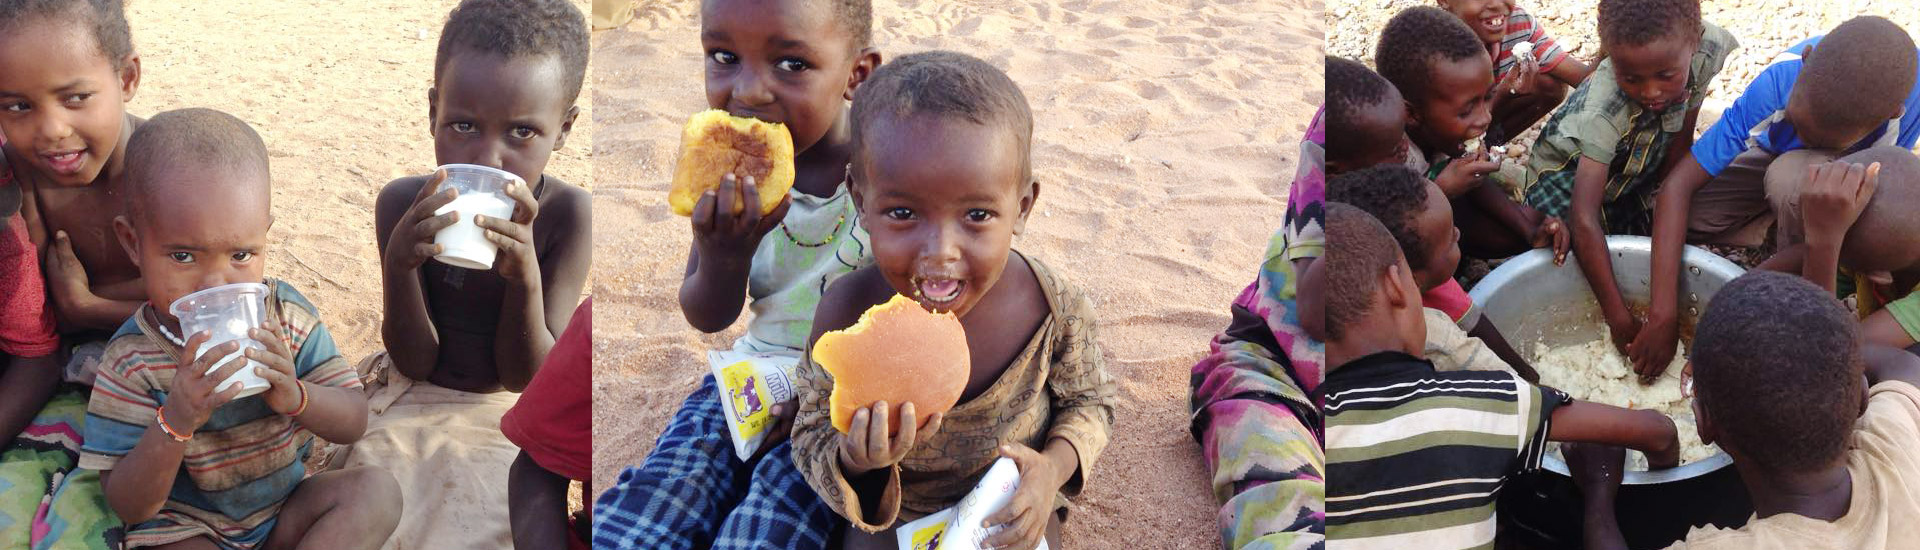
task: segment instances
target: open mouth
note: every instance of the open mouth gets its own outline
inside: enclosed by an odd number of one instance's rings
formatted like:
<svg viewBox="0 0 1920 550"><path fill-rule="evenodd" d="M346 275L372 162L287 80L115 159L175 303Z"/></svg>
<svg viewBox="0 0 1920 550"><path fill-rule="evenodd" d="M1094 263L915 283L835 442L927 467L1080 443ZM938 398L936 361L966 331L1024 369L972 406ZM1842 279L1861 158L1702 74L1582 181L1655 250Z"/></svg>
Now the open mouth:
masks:
<svg viewBox="0 0 1920 550"><path fill-rule="evenodd" d="M926 277L916 276L913 281L916 299L936 311L950 311L963 293L965 283L961 280L941 277Z"/></svg>
<svg viewBox="0 0 1920 550"><path fill-rule="evenodd" d="M42 153L40 156L55 174L63 176L70 176L78 174L82 168L86 150L82 149Z"/></svg>
<svg viewBox="0 0 1920 550"><path fill-rule="evenodd" d="M1507 16L1503 15L1499 15L1483 19L1481 22L1483 29L1491 33L1503 32L1507 24Z"/></svg>

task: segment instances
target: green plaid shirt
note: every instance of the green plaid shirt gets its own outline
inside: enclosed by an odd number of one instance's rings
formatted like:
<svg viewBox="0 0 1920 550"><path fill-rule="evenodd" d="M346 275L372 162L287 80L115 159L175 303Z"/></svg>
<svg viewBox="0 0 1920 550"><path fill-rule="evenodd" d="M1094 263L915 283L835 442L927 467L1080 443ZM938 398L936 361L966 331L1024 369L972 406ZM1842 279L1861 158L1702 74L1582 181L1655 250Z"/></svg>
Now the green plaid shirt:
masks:
<svg viewBox="0 0 1920 550"><path fill-rule="evenodd" d="M1704 104L1707 87L1739 43L1730 33L1715 25L1703 22L1703 36L1691 63L1688 101L1657 113L1647 111L1618 88L1611 60L1604 60L1554 114L1544 128L1525 171L1523 186L1527 203L1545 214L1565 218L1571 206L1575 173L1581 156L1609 165L1602 209L1603 226L1609 234L1646 234L1650 229L1654 194L1671 140L1692 129L1685 127L1686 114Z"/></svg>

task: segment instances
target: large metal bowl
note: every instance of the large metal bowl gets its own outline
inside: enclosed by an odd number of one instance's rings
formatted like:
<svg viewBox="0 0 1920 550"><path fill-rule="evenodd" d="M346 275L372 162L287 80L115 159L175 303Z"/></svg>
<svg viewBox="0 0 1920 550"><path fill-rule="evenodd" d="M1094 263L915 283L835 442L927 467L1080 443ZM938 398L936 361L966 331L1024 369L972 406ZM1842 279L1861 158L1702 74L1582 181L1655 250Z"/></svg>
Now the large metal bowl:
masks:
<svg viewBox="0 0 1920 550"><path fill-rule="evenodd" d="M1544 342L1550 345L1579 344L1605 335L1577 332L1581 326L1590 330L1599 314L1588 283L1574 260L1555 267L1549 250L1535 250L1510 259L1479 282L1469 293L1487 318L1495 323L1510 343ZM1633 547L1660 547L1683 536L1691 526L1711 523L1727 527L1738 526L1751 514L1751 504L1729 456L1724 453L1667 470L1626 472L1619 496L1618 515ZM1503 494L1502 515L1517 512L1513 517L1523 528L1551 542L1578 542L1580 530L1580 500L1564 461L1551 454L1543 460L1546 472L1514 480L1514 490ZM1688 246L1683 255L1679 290L1681 326L1694 326L1710 299L1726 284L1743 273L1742 267L1704 250ZM1611 235L1607 242L1616 281L1629 305L1650 302L1651 240L1645 237Z"/></svg>

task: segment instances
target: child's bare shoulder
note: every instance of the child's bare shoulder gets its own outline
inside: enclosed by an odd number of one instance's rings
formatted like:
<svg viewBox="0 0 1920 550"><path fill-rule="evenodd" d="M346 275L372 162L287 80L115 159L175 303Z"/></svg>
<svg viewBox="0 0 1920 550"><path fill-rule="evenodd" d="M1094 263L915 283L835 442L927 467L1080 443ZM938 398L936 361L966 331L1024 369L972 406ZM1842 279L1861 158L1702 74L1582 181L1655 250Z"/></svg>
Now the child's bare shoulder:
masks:
<svg viewBox="0 0 1920 550"><path fill-rule="evenodd" d="M823 293L815 312L812 332L816 335L832 330L837 330L852 326L867 309L886 302L895 292L875 266L868 266L850 272L834 281Z"/></svg>
<svg viewBox="0 0 1920 550"><path fill-rule="evenodd" d="M539 213L535 226L548 225L547 229L567 232L578 231L590 231L592 194L585 189L549 175L543 175L543 183L546 187L540 190L539 203ZM542 224L542 219L548 223Z"/></svg>
<svg viewBox="0 0 1920 550"><path fill-rule="evenodd" d="M409 207L422 188L429 180L429 176L417 175L404 177L394 180L385 185L377 196L376 205L376 211L383 212L397 208L396 215Z"/></svg>

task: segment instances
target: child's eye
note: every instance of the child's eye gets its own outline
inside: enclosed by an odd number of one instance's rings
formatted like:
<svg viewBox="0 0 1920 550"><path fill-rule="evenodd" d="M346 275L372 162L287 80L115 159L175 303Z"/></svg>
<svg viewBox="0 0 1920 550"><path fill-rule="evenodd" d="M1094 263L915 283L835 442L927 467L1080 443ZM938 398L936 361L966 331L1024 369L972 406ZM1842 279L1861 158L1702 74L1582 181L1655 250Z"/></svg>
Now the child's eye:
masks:
<svg viewBox="0 0 1920 550"><path fill-rule="evenodd" d="M883 215L891 219L900 220L907 220L912 218L914 214L912 210L905 208L893 208L885 211Z"/></svg>
<svg viewBox="0 0 1920 550"><path fill-rule="evenodd" d="M525 127L517 127L510 131L510 135L516 139L525 140L534 138L537 134L537 132L531 128Z"/></svg>
<svg viewBox="0 0 1920 550"><path fill-rule="evenodd" d="M187 264L194 263L194 259L191 253L185 252L172 252L168 254L169 258L178 263Z"/></svg>
<svg viewBox="0 0 1920 550"><path fill-rule="evenodd" d="M714 62L724 65L729 65L737 63L737 56L730 52L719 50L709 53L709 59Z"/></svg>
<svg viewBox="0 0 1920 550"><path fill-rule="evenodd" d="M254 253L250 252L236 252L231 256L234 262L243 263L247 262L254 258Z"/></svg>
<svg viewBox="0 0 1920 550"><path fill-rule="evenodd" d="M0 109L3 109L8 112L22 113L31 111L31 107L28 103L22 102L15 102L0 106Z"/></svg>
<svg viewBox="0 0 1920 550"><path fill-rule="evenodd" d="M995 216L993 212L982 209L974 209L967 212L967 220L978 223L983 223L992 220Z"/></svg>
<svg viewBox="0 0 1920 550"><path fill-rule="evenodd" d="M781 70L789 72L801 72L811 68L806 62L796 59L784 59L776 62L776 67Z"/></svg>
<svg viewBox="0 0 1920 550"><path fill-rule="evenodd" d="M95 94L89 93L77 93L65 97L64 100L68 103L81 103L91 98Z"/></svg>
<svg viewBox="0 0 1920 550"><path fill-rule="evenodd" d="M475 131L473 124L466 122L455 122L449 125L450 128L457 133L471 133Z"/></svg>

